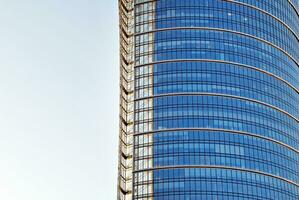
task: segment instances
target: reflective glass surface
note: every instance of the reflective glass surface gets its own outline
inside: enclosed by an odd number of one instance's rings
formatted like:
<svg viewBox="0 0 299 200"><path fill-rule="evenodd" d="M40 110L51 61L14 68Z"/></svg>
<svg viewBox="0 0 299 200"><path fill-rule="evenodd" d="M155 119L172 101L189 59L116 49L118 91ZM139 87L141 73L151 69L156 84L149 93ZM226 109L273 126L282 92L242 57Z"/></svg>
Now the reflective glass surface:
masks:
<svg viewBox="0 0 299 200"><path fill-rule="evenodd" d="M134 199L186 199L191 200L206 199L229 200L233 199L278 200L299 200L299 194L299 69L299 4L297 0L273 0L269 1L241 0L224 1L220 0L135 0L135 60L134 155Z"/></svg>

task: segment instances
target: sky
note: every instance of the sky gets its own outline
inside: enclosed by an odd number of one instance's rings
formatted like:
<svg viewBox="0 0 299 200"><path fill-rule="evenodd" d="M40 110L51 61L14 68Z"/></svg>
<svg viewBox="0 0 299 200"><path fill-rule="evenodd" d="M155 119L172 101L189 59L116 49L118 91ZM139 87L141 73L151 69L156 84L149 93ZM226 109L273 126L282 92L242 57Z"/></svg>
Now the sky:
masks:
<svg viewBox="0 0 299 200"><path fill-rule="evenodd" d="M118 43L118 19L117 0L0 0L0 160L0 200L111 200L116 198L118 131L118 94L119 90Z"/></svg>

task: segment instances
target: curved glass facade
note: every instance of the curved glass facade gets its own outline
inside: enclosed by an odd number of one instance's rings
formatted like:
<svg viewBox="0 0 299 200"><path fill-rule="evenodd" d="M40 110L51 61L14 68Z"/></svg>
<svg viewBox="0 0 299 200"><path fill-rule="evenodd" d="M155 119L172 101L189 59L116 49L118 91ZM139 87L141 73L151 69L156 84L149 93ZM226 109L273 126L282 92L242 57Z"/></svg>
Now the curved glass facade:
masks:
<svg viewBox="0 0 299 200"><path fill-rule="evenodd" d="M211 199L224 200L299 200L299 194L299 4L297 0L274 0L268 1L246 0L136 0L132 2L134 13L134 118L132 168L133 178L132 199L185 200Z"/></svg>

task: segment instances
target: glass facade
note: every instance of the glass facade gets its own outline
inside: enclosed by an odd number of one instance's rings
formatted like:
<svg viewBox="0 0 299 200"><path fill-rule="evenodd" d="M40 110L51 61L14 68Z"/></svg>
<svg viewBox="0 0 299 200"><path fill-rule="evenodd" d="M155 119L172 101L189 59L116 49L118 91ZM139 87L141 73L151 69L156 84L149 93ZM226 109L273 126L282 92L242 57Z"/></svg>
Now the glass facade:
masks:
<svg viewBox="0 0 299 200"><path fill-rule="evenodd" d="M129 2L133 15L132 35L133 41L131 45L133 54L133 100L132 167L131 191L124 191L120 186L119 199L154 200L246 200L299 200L299 194L299 0L274 0L268 1L254 0L136 0ZM120 1L120 8L129 1Z"/></svg>

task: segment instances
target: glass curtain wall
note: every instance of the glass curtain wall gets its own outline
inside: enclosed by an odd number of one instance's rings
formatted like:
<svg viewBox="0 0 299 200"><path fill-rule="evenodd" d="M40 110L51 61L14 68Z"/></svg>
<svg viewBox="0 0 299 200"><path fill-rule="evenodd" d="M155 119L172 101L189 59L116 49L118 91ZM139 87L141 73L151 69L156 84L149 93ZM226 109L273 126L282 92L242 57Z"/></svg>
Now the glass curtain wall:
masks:
<svg viewBox="0 0 299 200"><path fill-rule="evenodd" d="M299 200L299 41L299 0L273 0L269 1L247 0L134 0L135 33L134 48L135 53L134 80L134 112L133 199L180 200L215 199L220 200Z"/></svg>

